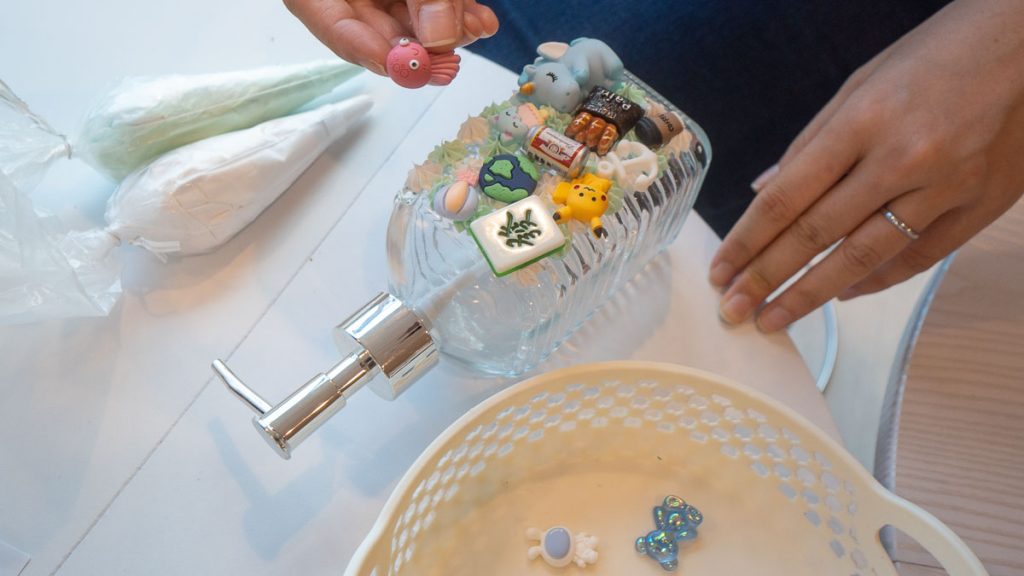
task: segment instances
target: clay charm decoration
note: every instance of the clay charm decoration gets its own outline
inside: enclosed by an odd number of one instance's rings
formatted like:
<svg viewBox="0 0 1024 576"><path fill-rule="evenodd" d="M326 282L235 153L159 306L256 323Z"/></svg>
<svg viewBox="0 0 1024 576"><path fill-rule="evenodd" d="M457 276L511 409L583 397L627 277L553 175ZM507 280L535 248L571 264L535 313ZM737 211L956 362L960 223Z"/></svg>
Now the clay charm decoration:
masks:
<svg viewBox="0 0 1024 576"><path fill-rule="evenodd" d="M390 50L386 59L386 69L389 77L397 84L406 88L419 88L429 84L441 86L448 85L458 73L461 59L454 51L441 54L430 54L423 46L406 38L402 38L397 45Z"/></svg>
<svg viewBox="0 0 1024 576"><path fill-rule="evenodd" d="M471 219L475 215L479 202L479 195L475 187L465 180L458 180L438 191L433 200L433 209L438 214L454 221L463 221Z"/></svg>
<svg viewBox="0 0 1024 576"><path fill-rule="evenodd" d="M469 226L470 232L495 275L501 277L541 259L560 249L567 242L565 237L549 213L549 207L542 199L534 195L476 219Z"/></svg>
<svg viewBox="0 0 1024 576"><path fill-rule="evenodd" d="M645 190L655 181L658 175L658 155L638 141L622 141L599 161L596 167L597 174L603 178L614 179L621 188L631 190Z"/></svg>
<svg viewBox="0 0 1024 576"><path fill-rule="evenodd" d="M521 145L531 128L543 125L546 115L533 104L527 103L517 106L509 105L490 118L490 122L496 127L499 132L498 139L503 143L514 142Z"/></svg>
<svg viewBox="0 0 1024 576"><path fill-rule="evenodd" d="M571 178L579 176L583 169L589 156L589 151L586 146L558 132L552 128L540 126L530 130L524 147L529 157L537 160L555 169L560 173Z"/></svg>
<svg viewBox="0 0 1024 576"><path fill-rule="evenodd" d="M531 528L526 531L526 537L533 541L537 541L538 545L531 546L527 552L528 559L533 560L540 557L548 564L555 567L564 567L574 563L580 568L596 563L598 556L596 548L599 543L598 538L582 532L574 536L567 528L560 526L555 526L543 532L535 528Z"/></svg>
<svg viewBox="0 0 1024 576"><path fill-rule="evenodd" d="M608 45L596 39L578 38L567 45L556 43L545 43L537 50L540 55L533 64L525 66L519 78L520 95L539 105L548 105L563 113L570 113L578 107L583 97L597 86L613 89L622 81L624 68L620 59Z"/></svg>
<svg viewBox="0 0 1024 576"><path fill-rule="evenodd" d="M678 565L679 542L692 542L697 536L697 527L704 521L701 512L677 496L670 495L665 497L663 504L654 508L653 512L656 529L636 539L635 546L637 551L646 555L658 562L665 571L675 570Z"/></svg>
<svg viewBox="0 0 1024 576"><path fill-rule="evenodd" d="M599 86L594 88L577 111L573 120L565 130L566 135L584 143L599 155L606 155L619 139L636 125L644 115L642 108L634 102Z"/></svg>
<svg viewBox="0 0 1024 576"><path fill-rule="evenodd" d="M656 149L666 144L673 138L683 132L685 128L683 121L678 115L660 106L651 105L651 110L634 126L635 134L638 140L652 149Z"/></svg>
<svg viewBox="0 0 1024 576"><path fill-rule="evenodd" d="M528 197L535 189L539 175L536 168L532 162L522 154L500 154L487 159L481 168L478 181L480 187L484 194L500 202L513 203Z"/></svg>
<svg viewBox="0 0 1024 576"><path fill-rule="evenodd" d="M553 202L564 205L556 211L553 217L556 221L570 219L574 219L589 225L594 235L598 237L606 237L607 233L603 226L600 218L605 212L609 206L608 195L612 183L608 180L592 174L586 174L570 182L562 182L558 184L553 195Z"/></svg>

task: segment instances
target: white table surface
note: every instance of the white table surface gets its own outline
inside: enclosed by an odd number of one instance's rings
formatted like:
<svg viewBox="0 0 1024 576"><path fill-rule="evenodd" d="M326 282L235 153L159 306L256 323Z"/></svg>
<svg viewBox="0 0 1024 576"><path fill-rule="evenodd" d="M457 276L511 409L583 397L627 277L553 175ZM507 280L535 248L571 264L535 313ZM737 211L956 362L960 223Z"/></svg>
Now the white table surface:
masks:
<svg viewBox="0 0 1024 576"><path fill-rule="evenodd" d="M140 250L126 250L125 297L109 318L69 320L0 329L0 539L32 556L23 574L315 574L339 572L367 531L395 483L429 441L466 410L511 381L484 378L444 363L393 404L363 392L285 462L273 454L248 424L251 413L210 376L209 361L220 356L272 402L336 360L329 329L386 285L384 235L392 198L413 162L420 162L440 139L453 137L462 120L514 87L514 74L466 53L463 73L452 87L409 93L370 76L358 82L377 99L370 119L352 140L335 145L253 225L215 254L162 264ZM89 101L124 75L218 71L329 56L279 4L232 0L146 4L121 0L89 2L14 3L0 20L0 74L32 107L58 127L71 132ZM583 362L627 358L676 362L714 371L757 388L789 404L834 436L835 426L796 350L785 336L764 337L751 326L727 329L716 318L717 295L705 282L706 265L719 241L695 214L672 247L539 370ZM77 227L98 223L111 186L78 162L65 162L45 179L35 198Z"/></svg>

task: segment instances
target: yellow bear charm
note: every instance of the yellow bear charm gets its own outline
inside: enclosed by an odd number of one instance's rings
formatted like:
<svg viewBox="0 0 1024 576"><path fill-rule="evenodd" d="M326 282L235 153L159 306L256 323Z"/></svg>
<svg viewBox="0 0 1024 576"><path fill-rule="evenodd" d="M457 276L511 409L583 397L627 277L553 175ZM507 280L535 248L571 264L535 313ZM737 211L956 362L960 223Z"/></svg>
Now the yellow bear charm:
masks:
<svg viewBox="0 0 1024 576"><path fill-rule="evenodd" d="M564 205L553 214L553 218L557 221L564 219L573 219L589 224L594 235L598 237L606 237L607 233L603 227L600 217L604 214L609 205L608 194L612 184L610 180L589 173L581 176L569 182L562 182L558 184L553 194L553 202Z"/></svg>

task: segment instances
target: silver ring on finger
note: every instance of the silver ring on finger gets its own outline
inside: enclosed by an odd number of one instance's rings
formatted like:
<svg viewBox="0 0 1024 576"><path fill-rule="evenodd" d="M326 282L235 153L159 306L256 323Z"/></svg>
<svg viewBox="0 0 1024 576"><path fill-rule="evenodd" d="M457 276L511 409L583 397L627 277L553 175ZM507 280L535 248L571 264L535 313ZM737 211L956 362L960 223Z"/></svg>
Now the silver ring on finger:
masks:
<svg viewBox="0 0 1024 576"><path fill-rule="evenodd" d="M912 240L917 240L920 234L916 231L904 221L891 211L886 205L879 209L881 213L886 219L890 223L903 234Z"/></svg>

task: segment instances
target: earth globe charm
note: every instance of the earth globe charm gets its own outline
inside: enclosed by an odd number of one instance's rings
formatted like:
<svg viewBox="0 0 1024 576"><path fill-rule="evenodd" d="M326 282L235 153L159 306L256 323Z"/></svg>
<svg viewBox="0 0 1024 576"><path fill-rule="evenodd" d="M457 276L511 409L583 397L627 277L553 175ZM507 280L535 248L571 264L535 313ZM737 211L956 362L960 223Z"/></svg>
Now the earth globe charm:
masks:
<svg viewBox="0 0 1024 576"><path fill-rule="evenodd" d="M532 194L536 187L539 175L535 165L524 155L518 154L499 154L488 159L481 167L478 184L484 194L498 201L510 204L523 199Z"/></svg>

